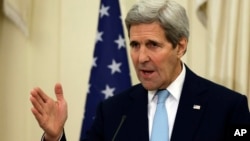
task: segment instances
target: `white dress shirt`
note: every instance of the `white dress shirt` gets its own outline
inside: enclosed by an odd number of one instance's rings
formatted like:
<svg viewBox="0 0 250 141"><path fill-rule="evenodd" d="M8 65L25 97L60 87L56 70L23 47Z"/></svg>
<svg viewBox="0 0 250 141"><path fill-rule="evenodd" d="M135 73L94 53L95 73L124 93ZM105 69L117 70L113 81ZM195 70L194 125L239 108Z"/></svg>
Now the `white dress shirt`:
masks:
<svg viewBox="0 0 250 141"><path fill-rule="evenodd" d="M170 94L165 103L166 109L167 109L169 126L169 139L171 136L175 119L179 102L181 93L182 91L184 81L186 73L186 69L183 63L182 66L182 70L178 77L167 87L167 91L168 90ZM149 128L149 139L151 139L151 135L153 122L154 116L156 110L157 102L158 97L155 94L157 90L153 91L148 91L148 110Z"/></svg>

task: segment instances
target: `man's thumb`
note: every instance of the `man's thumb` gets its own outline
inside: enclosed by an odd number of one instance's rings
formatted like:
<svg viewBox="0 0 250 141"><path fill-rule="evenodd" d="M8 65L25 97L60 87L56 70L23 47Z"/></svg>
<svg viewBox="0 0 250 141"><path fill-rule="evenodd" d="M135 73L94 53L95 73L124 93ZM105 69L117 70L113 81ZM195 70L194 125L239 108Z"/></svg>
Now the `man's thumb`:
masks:
<svg viewBox="0 0 250 141"><path fill-rule="evenodd" d="M55 86L54 90L55 92L56 97L58 101L64 100L63 93L62 85L59 83L58 82Z"/></svg>

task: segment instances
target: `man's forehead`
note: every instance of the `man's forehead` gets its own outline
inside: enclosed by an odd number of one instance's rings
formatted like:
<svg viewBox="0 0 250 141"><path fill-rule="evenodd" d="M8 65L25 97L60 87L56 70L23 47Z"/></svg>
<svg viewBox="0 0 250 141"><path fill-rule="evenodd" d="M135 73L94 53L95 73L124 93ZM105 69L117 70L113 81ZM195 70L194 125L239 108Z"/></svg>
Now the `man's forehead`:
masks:
<svg viewBox="0 0 250 141"><path fill-rule="evenodd" d="M129 33L129 36L130 40L142 39L149 40L156 40L156 38L161 38L165 36L164 29L157 23L152 23L148 24L139 24L131 26Z"/></svg>

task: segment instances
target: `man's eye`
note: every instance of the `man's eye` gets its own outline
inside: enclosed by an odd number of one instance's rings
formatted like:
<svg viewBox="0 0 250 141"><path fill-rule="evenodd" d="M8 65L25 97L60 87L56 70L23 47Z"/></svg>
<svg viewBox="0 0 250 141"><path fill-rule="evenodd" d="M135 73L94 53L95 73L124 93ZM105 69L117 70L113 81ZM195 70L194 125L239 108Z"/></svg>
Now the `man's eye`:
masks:
<svg viewBox="0 0 250 141"><path fill-rule="evenodd" d="M132 48L136 48L139 47L139 44L134 42L132 43L130 43L130 45Z"/></svg>
<svg viewBox="0 0 250 141"><path fill-rule="evenodd" d="M154 42L150 43L153 45L151 46L158 46L158 44Z"/></svg>
<svg viewBox="0 0 250 141"><path fill-rule="evenodd" d="M150 44L149 42L147 46L150 47L158 47L159 46L157 42L150 42Z"/></svg>

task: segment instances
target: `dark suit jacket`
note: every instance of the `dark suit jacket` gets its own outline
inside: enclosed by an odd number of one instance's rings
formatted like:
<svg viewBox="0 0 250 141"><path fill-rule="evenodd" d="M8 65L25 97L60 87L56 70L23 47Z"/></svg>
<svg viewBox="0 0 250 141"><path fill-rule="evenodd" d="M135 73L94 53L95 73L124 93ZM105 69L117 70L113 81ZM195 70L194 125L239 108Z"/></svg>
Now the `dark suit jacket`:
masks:
<svg viewBox="0 0 250 141"><path fill-rule="evenodd" d="M186 74L175 121L171 137L171 141L224 141L225 139L227 129L233 124L250 124L250 116L246 97L240 94L200 77L193 73L190 69L186 67ZM108 99L108 100L101 102L97 110L97 114L92 128L88 133L87 141L112 141L115 135L115 141L149 141L148 118L148 100L147 91L140 83L120 94ZM192 108L195 105L200 105L200 110ZM125 120L121 121L123 117ZM119 127L120 123L122 127Z"/></svg>

